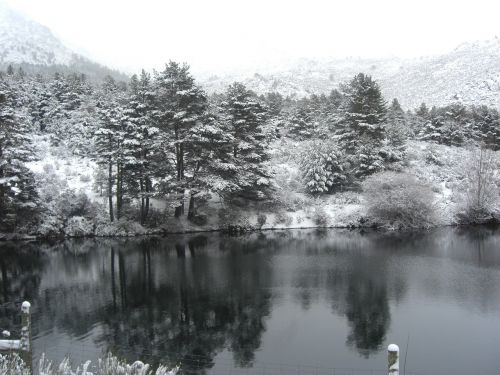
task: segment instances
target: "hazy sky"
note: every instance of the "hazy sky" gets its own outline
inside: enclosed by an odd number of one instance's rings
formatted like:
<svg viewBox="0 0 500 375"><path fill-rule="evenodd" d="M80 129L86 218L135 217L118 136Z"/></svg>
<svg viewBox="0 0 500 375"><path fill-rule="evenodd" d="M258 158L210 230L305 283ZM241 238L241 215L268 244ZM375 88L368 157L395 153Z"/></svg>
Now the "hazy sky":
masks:
<svg viewBox="0 0 500 375"><path fill-rule="evenodd" d="M160 67L170 59L188 62L195 71L211 70L218 72L225 69L250 67L277 63L300 57L341 57L350 56L373 57L391 56L412 57L450 51L462 42L491 38L500 34L500 0L416 0L412 1L400 0L302 0L175 0L6 0L14 7L48 27L69 46L80 51L100 62L129 71L144 68Z"/></svg>

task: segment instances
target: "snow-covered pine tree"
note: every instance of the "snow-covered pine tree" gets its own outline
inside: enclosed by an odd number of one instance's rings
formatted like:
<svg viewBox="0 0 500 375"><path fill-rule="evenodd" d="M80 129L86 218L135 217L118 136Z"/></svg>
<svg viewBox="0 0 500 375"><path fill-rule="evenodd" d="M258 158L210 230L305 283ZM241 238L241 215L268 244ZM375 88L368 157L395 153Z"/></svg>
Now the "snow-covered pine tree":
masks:
<svg viewBox="0 0 500 375"><path fill-rule="evenodd" d="M314 120L310 111L307 107L299 103L296 109L292 113L288 123L288 136L293 139L299 141L308 139L312 138L315 132Z"/></svg>
<svg viewBox="0 0 500 375"><path fill-rule="evenodd" d="M381 93L380 87L370 76L360 73L347 84L341 86L344 99L342 106L344 117L339 121L337 131L341 149L348 154L354 175L359 179L383 169L383 161L379 153L383 141L385 137L386 104Z"/></svg>
<svg viewBox="0 0 500 375"><path fill-rule="evenodd" d="M111 76L106 77L99 93L99 100L97 104L97 111L99 118L99 123L94 130L95 156L98 163L106 166L108 173L108 182L107 187L110 221L114 221L115 215L113 207L113 188L115 188L116 196L116 216L119 220L121 212L123 193L123 172L125 157L124 141L126 136L125 128L123 122L124 117L123 98L123 93Z"/></svg>
<svg viewBox="0 0 500 375"><path fill-rule="evenodd" d="M306 145L300 156L300 168L302 172L302 177L307 192L313 195L318 195L328 193L333 193L340 190L347 184L348 178L345 162L342 158L342 154L335 143L331 141L312 141Z"/></svg>
<svg viewBox="0 0 500 375"><path fill-rule="evenodd" d="M250 199L260 199L265 198L271 185L270 179L271 175L267 162L269 158L267 142L262 127L265 121L266 115L263 107L254 93L250 91L241 83L235 82L227 88L224 105L226 117L233 140L233 157L238 170L237 178L235 182L239 187L238 195Z"/></svg>
<svg viewBox="0 0 500 375"><path fill-rule="evenodd" d="M394 98L387 112L386 125L386 138L384 141L384 146L380 152L381 155L386 163L392 163L401 161L404 157L406 146L406 142L409 136L410 132L406 116L397 99Z"/></svg>
<svg viewBox="0 0 500 375"><path fill-rule="evenodd" d="M500 113L496 109L484 106L476 106L471 108L471 113L473 124L473 138L481 143L486 147L495 151L500 150Z"/></svg>
<svg viewBox="0 0 500 375"><path fill-rule="evenodd" d="M202 119L206 112L207 101L206 96L202 89L196 85L194 79L189 72L189 66L185 64L181 65L175 62L170 61L162 72L157 73L154 79L155 95L156 95L155 118L159 128L163 135L169 153L173 153L173 160L175 167L175 184L171 187L181 195L180 203L175 210L175 216L178 217L184 213L184 193L188 186L189 169L196 168L196 164L188 158L189 150L192 146L191 131Z"/></svg>
<svg viewBox="0 0 500 375"><path fill-rule="evenodd" d="M158 176L165 172L165 168L161 165L159 156L161 147L159 135L159 129L155 125L153 119L154 102L155 98L150 75L142 70L140 78L135 75L132 76L130 84L130 96L128 99L128 104L124 110L125 132L125 136L124 145L127 149L126 166L126 177L130 193L134 192L141 202L140 215L141 224L144 224L149 215L150 199L154 191L153 181L155 176Z"/></svg>
<svg viewBox="0 0 500 375"><path fill-rule="evenodd" d="M472 121L466 107L458 103L456 103L440 108L433 107L429 113L429 120L427 121L420 134L420 139L425 140L433 141L441 144L459 146L463 144L465 140L471 137L472 131Z"/></svg>
<svg viewBox="0 0 500 375"><path fill-rule="evenodd" d="M29 134L31 130L26 117L16 113L16 97L18 93L6 82L0 81L0 231L16 231L25 220L33 220L33 214L36 210L38 197L33 176L30 170L25 166L26 162L32 160L33 151Z"/></svg>

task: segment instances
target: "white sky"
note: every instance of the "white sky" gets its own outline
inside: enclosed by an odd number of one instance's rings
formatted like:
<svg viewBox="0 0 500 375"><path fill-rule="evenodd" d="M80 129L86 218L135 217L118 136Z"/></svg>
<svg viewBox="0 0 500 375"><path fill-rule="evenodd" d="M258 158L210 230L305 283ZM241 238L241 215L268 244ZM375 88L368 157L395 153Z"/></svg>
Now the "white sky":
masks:
<svg viewBox="0 0 500 375"><path fill-rule="evenodd" d="M71 47L102 63L128 71L134 71L140 68L161 68L169 59L188 62L194 71L212 71L219 73L224 70L258 67L302 57L312 58L357 56L366 57L379 57L390 56L413 57L450 51L462 42L500 37L500 0L303 0L124 0L6 0L10 5L26 14L31 18L51 28L55 34Z"/></svg>

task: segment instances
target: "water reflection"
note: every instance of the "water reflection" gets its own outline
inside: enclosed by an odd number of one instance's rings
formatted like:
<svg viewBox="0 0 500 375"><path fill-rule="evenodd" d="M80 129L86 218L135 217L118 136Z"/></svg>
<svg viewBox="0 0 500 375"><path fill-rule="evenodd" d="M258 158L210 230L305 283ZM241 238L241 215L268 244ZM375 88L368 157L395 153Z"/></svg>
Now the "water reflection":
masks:
<svg viewBox="0 0 500 375"><path fill-rule="evenodd" d="M182 236L163 238L66 240L58 243L0 243L1 292L0 329L16 327L17 310L4 303L28 298L33 301L35 348L39 351L50 350L51 343L59 342L66 349L52 352L62 356L73 345L88 356L84 349L91 345L99 351L111 351L128 360L143 358L154 363L183 364L186 373L204 373L216 366L223 353L231 353L233 367L252 367L260 356L272 355L272 348L262 351L265 339L272 340L276 323L269 325L274 311L290 302L306 314L318 306L329 306L332 315L342 318L344 327L335 327L336 332L343 332L344 351L339 350L335 361L350 360L352 367L364 366L364 362L354 363L350 351L366 359L383 357L391 322L405 320L404 315L391 316L399 305L418 309L423 297L461 305L460 309L485 312L500 312L499 272L500 268L499 233L493 230L454 230L446 229L427 233L388 235L372 232L326 231L301 231L256 233L236 238L217 234ZM307 350L322 352L327 349L314 347L314 338L304 337L308 344L286 343L290 358L299 358ZM291 313L276 318L299 325L304 323ZM309 323L319 327L329 322L316 321ZM332 337L330 345L335 346L339 337Z"/></svg>

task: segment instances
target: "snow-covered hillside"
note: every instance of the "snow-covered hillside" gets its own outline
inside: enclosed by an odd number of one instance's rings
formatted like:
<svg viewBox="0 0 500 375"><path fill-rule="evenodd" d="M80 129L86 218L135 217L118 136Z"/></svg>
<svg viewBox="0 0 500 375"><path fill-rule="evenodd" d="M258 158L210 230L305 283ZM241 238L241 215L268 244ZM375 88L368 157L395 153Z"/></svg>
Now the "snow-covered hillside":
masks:
<svg viewBox="0 0 500 375"><path fill-rule="evenodd" d="M48 28L29 20L0 2L0 64L15 63L15 64L24 63L39 65L48 65L57 64L68 65L72 61L74 53L60 42L51 32Z"/></svg>
<svg viewBox="0 0 500 375"><path fill-rule="evenodd" d="M128 81L129 77L121 72L111 69L93 61L75 52L66 46L46 27L29 19L7 6L4 2L0 0L0 69L5 70L10 64L16 68L20 67L26 72L31 74L44 73L52 75L56 72L67 74L75 72L85 75L90 81L100 81L107 75L112 75L116 80Z"/></svg>
<svg viewBox="0 0 500 375"><path fill-rule="evenodd" d="M299 97L314 94L327 93L338 85L351 79L356 73L363 72L371 75L380 83L382 91L387 100L397 98L406 109L413 109L424 101L429 105L444 105L459 101L465 104L483 104L500 108L500 38L494 38L487 41L463 44L451 52L444 55L403 60L398 58L378 59L363 59L353 58L330 60L302 60L291 63L289 67L246 74L239 74L220 77L215 76L202 78L202 85L210 92L221 92L234 81L241 81L256 93L279 92L284 95L295 95Z"/></svg>

